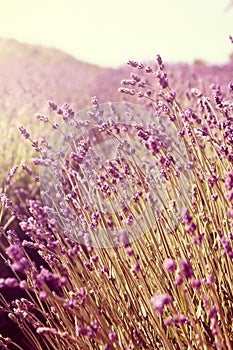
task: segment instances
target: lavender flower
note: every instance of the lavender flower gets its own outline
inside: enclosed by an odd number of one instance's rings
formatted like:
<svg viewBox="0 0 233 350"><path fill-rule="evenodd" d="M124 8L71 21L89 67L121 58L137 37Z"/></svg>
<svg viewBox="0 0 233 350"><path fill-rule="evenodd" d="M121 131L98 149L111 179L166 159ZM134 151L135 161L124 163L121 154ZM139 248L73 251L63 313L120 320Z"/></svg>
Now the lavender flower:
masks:
<svg viewBox="0 0 233 350"><path fill-rule="evenodd" d="M161 316L163 315L164 310L164 306L167 305L171 304L172 300L172 297L170 295L166 294L160 294L158 295L154 295L151 299L151 303L154 310Z"/></svg>
<svg viewBox="0 0 233 350"><path fill-rule="evenodd" d="M193 277L194 273L193 269L190 263L185 259L180 259L179 262L181 273L181 274L185 276L184 277L188 279L192 277Z"/></svg>
<svg viewBox="0 0 233 350"><path fill-rule="evenodd" d="M168 271L170 273L174 273L177 267L176 263L173 259L169 258L168 258L164 260L163 265L164 269Z"/></svg>

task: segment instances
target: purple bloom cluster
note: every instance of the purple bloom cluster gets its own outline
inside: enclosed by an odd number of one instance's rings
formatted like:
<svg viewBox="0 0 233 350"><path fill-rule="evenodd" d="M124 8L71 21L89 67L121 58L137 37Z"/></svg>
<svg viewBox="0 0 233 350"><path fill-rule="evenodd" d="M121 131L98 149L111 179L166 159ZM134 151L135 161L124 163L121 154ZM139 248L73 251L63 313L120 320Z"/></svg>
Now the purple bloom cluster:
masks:
<svg viewBox="0 0 233 350"><path fill-rule="evenodd" d="M151 303L153 308L158 314L162 316L163 314L165 305L167 305L171 304L172 300L172 297L170 295L166 294L160 294L158 295L154 295L151 299Z"/></svg>
<svg viewBox="0 0 233 350"><path fill-rule="evenodd" d="M163 265L164 269L168 271L169 273L173 273L175 272L177 267L176 263L173 259L169 258L167 259L165 259L163 263Z"/></svg>

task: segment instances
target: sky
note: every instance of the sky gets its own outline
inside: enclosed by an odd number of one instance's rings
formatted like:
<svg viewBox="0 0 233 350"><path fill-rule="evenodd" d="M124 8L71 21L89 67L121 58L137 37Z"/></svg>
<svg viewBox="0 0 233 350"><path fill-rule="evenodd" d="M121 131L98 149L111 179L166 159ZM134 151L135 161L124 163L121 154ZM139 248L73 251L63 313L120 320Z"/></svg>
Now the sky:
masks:
<svg viewBox="0 0 233 350"><path fill-rule="evenodd" d="M7 38L13 38L23 42L38 44L58 48L82 60L103 66L114 67L124 64L130 59L142 61L153 60L158 53L162 55L163 60L169 62L191 62L198 58L210 63L224 63L229 60L229 56L233 51L233 46L229 39L229 35L233 35L233 7L226 8L231 0L81 0L0 0L0 37Z"/></svg>

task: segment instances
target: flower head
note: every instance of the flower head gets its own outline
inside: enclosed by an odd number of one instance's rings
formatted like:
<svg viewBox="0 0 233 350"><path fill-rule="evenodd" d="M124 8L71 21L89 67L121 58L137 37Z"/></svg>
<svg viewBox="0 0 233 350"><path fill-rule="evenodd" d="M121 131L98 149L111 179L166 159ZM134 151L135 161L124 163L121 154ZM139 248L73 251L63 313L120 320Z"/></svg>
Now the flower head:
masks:
<svg viewBox="0 0 233 350"><path fill-rule="evenodd" d="M165 305L169 305L172 301L172 297L170 295L166 294L157 294L159 295L154 295L151 299L151 303L153 308L158 314L162 316L163 315L164 307Z"/></svg>
<svg viewBox="0 0 233 350"><path fill-rule="evenodd" d="M187 279L192 277L194 274L192 266L190 265L188 261L184 259L180 259L179 262L181 270L181 272Z"/></svg>
<svg viewBox="0 0 233 350"><path fill-rule="evenodd" d="M163 265L164 269L168 271L170 273L174 273L177 267L176 263L173 259L169 258L168 258L164 260Z"/></svg>

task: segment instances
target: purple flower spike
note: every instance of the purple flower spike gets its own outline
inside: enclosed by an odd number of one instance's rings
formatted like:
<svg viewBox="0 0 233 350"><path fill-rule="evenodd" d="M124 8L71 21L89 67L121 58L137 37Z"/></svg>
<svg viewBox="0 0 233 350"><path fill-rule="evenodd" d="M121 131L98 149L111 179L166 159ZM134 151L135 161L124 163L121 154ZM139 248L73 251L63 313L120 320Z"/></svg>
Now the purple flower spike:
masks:
<svg viewBox="0 0 233 350"><path fill-rule="evenodd" d="M200 279L195 279L191 281L190 286L195 289L199 289L201 287L201 283Z"/></svg>
<svg viewBox="0 0 233 350"><path fill-rule="evenodd" d="M164 269L168 271L170 273L174 273L177 267L176 263L173 259L169 258L168 258L164 260L163 265Z"/></svg>
<svg viewBox="0 0 233 350"><path fill-rule="evenodd" d="M117 338L117 336L115 332L110 332L108 335L110 341L115 341Z"/></svg>
<svg viewBox="0 0 233 350"><path fill-rule="evenodd" d="M185 229L187 233L192 233L196 231L197 226L192 222L191 224L186 226Z"/></svg>
<svg viewBox="0 0 233 350"><path fill-rule="evenodd" d="M184 209L181 215L183 223L185 224L189 224L191 223L193 218L192 217L190 214L188 209Z"/></svg>
<svg viewBox="0 0 233 350"><path fill-rule="evenodd" d="M233 172L229 172L225 178L225 188L229 191L233 189Z"/></svg>
<svg viewBox="0 0 233 350"><path fill-rule="evenodd" d="M194 274L192 266L187 262L188 261L184 259L180 259L179 262L181 270L181 272L187 279L193 277Z"/></svg>
<svg viewBox="0 0 233 350"><path fill-rule="evenodd" d="M48 103L49 108L54 111L57 110L57 106L58 108L57 104L52 101L49 100Z"/></svg>
<svg viewBox="0 0 233 350"><path fill-rule="evenodd" d="M11 278L12 277L7 277L5 280L5 286L12 288L18 287L19 283L17 279L13 277Z"/></svg>
<svg viewBox="0 0 233 350"><path fill-rule="evenodd" d="M165 305L169 305L172 301L172 297L170 295L166 294L161 294L157 295L154 295L151 299L151 303L154 310L161 316L163 315L164 307Z"/></svg>
<svg viewBox="0 0 233 350"><path fill-rule="evenodd" d="M124 229L122 229L122 230L118 232L119 241L120 245L125 246L129 244L130 242L128 234L126 230Z"/></svg>

